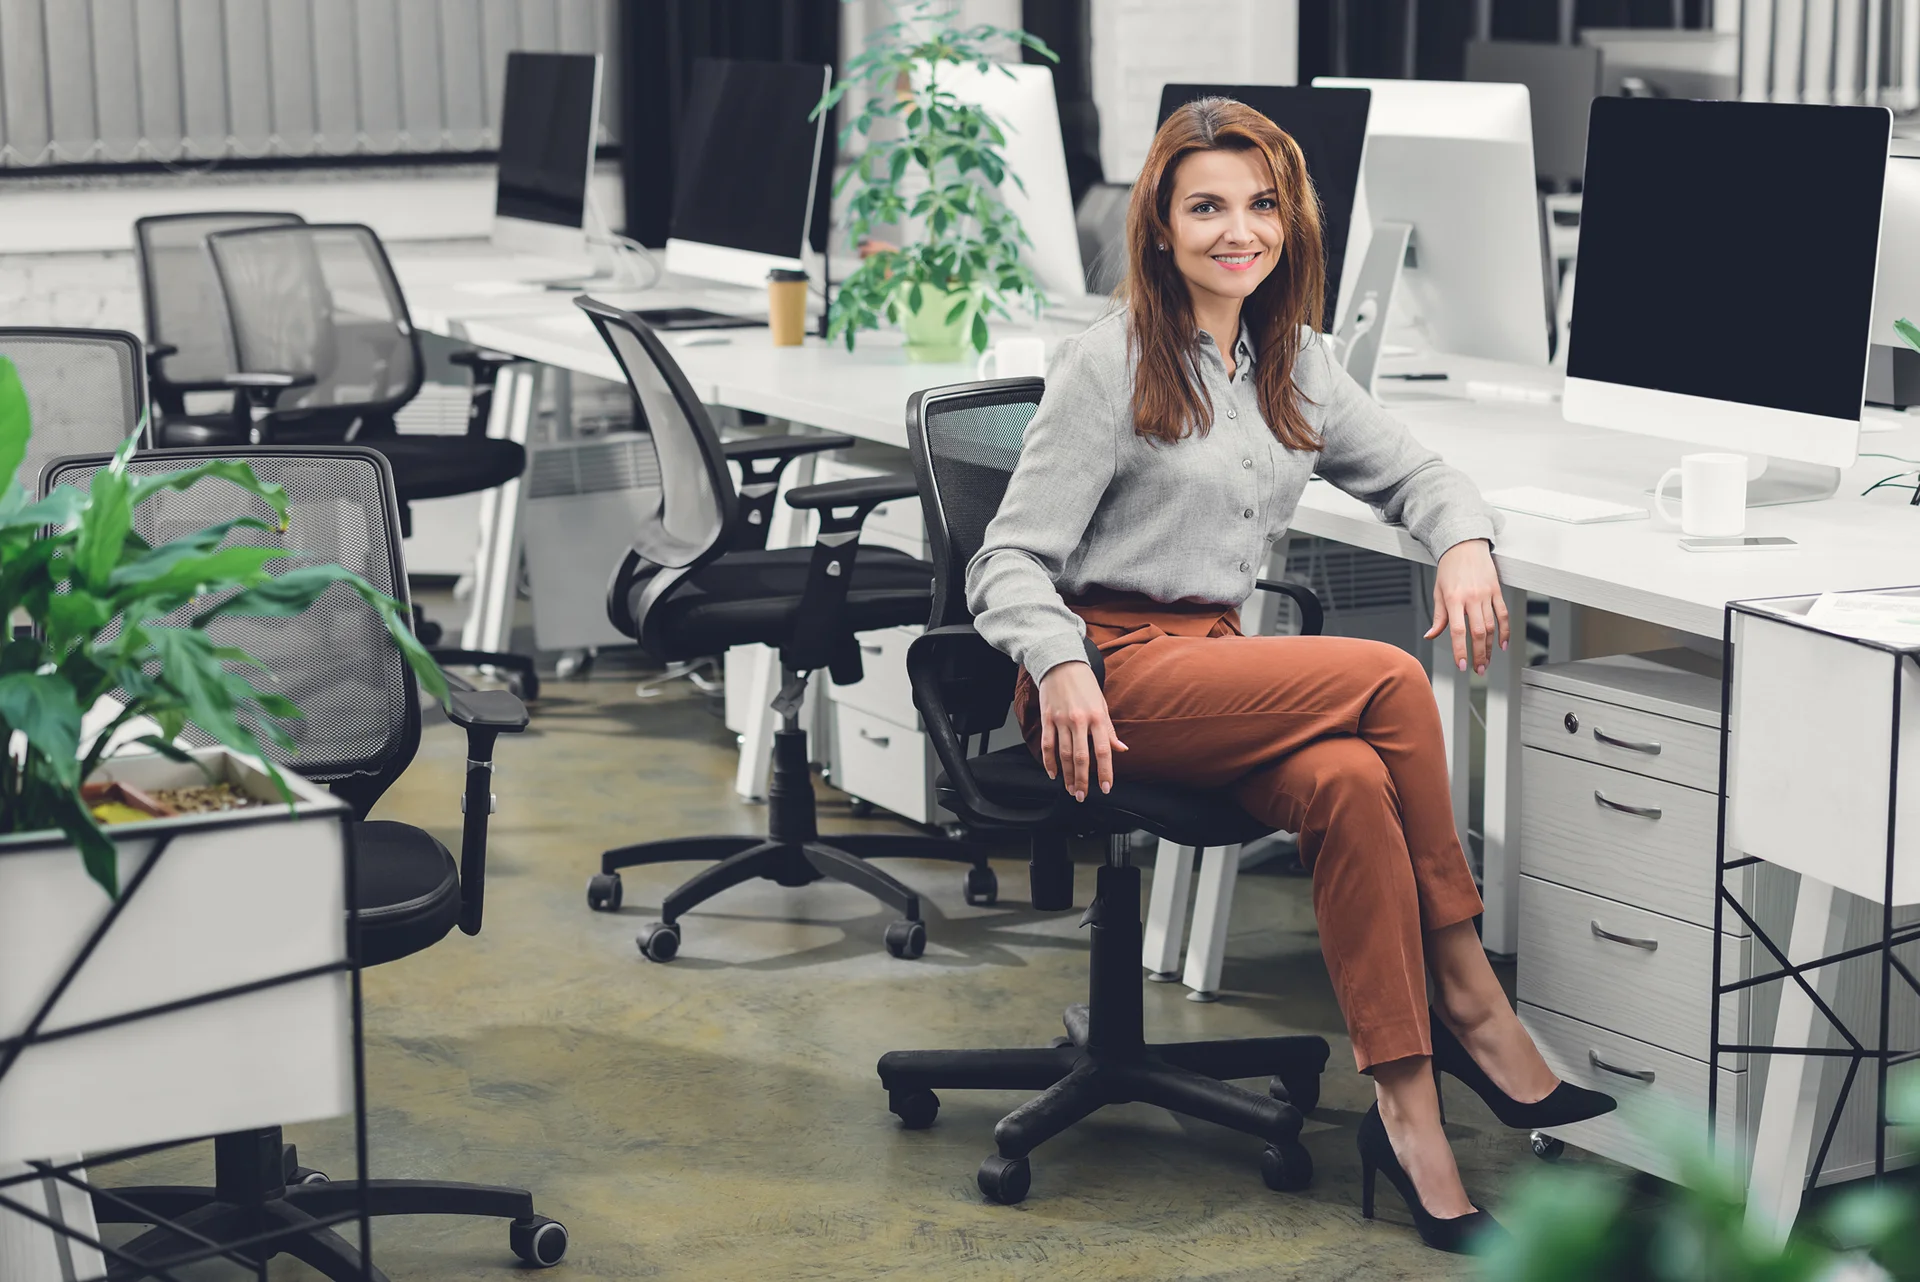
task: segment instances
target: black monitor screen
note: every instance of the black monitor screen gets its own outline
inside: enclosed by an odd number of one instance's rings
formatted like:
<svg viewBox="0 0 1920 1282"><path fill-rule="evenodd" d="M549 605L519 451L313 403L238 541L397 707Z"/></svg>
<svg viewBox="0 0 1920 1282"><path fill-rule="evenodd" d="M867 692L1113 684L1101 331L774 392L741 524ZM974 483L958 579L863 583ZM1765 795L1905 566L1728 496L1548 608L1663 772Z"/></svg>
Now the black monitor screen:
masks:
<svg viewBox="0 0 1920 1282"><path fill-rule="evenodd" d="M1371 91L1359 88L1315 88L1295 86L1169 84L1163 89L1158 120L1163 124L1179 106L1203 97L1220 96L1235 99L1261 112L1292 137L1301 148L1320 202L1327 275L1324 326L1329 331L1335 326L1339 285L1363 158Z"/></svg>
<svg viewBox="0 0 1920 1282"><path fill-rule="evenodd" d="M575 228L583 227L588 177L597 129L594 96L597 57L586 54L512 52L508 55L500 132L496 209L499 216Z"/></svg>
<svg viewBox="0 0 1920 1282"><path fill-rule="evenodd" d="M1842 419L1856 419L1861 407L1891 117L1881 108L1674 100L1600 98L1591 113L1568 374L1572 377Z"/></svg>
<svg viewBox="0 0 1920 1282"><path fill-rule="evenodd" d="M692 65L689 89L678 134L670 235L677 239L788 258L800 258L807 230L818 145L824 121L807 118L827 88L826 68L817 64L698 59Z"/></svg>

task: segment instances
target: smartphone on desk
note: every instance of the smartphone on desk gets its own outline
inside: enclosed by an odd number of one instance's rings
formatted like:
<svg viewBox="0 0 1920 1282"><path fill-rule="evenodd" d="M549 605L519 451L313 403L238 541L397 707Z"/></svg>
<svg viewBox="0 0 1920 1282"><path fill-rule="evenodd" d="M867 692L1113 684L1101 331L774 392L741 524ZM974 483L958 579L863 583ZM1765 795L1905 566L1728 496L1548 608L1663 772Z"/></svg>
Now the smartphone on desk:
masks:
<svg viewBox="0 0 1920 1282"><path fill-rule="evenodd" d="M1795 539L1783 536L1726 536L1722 537L1682 537L1679 541L1681 549L1691 552L1728 552L1785 549L1797 547Z"/></svg>

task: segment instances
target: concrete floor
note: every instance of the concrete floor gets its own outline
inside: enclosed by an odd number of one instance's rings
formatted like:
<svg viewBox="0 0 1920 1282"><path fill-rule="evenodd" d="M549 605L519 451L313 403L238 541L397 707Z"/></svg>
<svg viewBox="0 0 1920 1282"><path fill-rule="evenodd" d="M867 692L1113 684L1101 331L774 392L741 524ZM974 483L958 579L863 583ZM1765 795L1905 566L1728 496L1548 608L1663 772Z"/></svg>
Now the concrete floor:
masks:
<svg viewBox="0 0 1920 1282"><path fill-rule="evenodd" d="M510 1183L534 1189L540 1210L568 1224L573 1249L555 1279L1103 1279L1377 1279L1469 1276L1469 1265L1424 1249L1385 1183L1382 1222L1361 1220L1353 1129L1372 1092L1353 1065L1315 940L1305 882L1279 875L1249 875L1238 885L1222 1002L1190 1004L1180 986L1145 984L1149 1035L1166 1040L1314 1031L1335 1045L1320 1107L1304 1133L1318 1173L1305 1194L1270 1193L1258 1175L1259 1142L1141 1105L1106 1111L1035 1153L1032 1196L1017 1208L986 1204L973 1183L996 1121L1021 1095L948 1092L931 1131L900 1130L873 1073L878 1054L897 1047L1042 1045L1060 1032L1059 1010L1085 997L1085 944L1074 913L1038 915L1028 907L1023 852L997 862L1004 902L991 910L966 907L955 866L908 861L892 867L925 897L932 943L919 961L894 961L880 946L889 911L845 887L741 886L685 919L682 957L665 967L642 959L632 937L692 866L631 870L620 914L590 913L582 892L602 848L654 837L762 829L766 813L733 798L734 745L713 701L682 682L652 701L632 698L634 674L605 661L587 681L548 682L527 735L501 741L484 931L367 973L365 988L372 1175ZM419 1218L376 1222L375 1259L395 1281L499 1278L515 1269L503 1223ZM457 851L463 735L432 717L415 763L375 813L424 825ZM1533 1164L1524 1135L1502 1130L1463 1088L1451 1090L1451 1132L1470 1189L1497 1213L1507 1181ZM351 1129L338 1122L292 1128L305 1164L348 1173ZM850 821L844 797L820 788L822 829L890 828L889 820ZM202 1182L199 1151L140 1170L140 1177ZM282 1258L275 1280L315 1276ZM1083 865L1077 903L1088 902L1093 868Z"/></svg>

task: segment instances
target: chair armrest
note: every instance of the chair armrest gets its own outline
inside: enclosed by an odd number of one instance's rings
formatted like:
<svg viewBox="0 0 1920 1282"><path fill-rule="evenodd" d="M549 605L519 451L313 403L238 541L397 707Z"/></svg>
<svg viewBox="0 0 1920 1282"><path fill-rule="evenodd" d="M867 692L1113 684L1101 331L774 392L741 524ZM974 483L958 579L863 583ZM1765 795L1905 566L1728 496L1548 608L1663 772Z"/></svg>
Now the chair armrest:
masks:
<svg viewBox="0 0 1920 1282"><path fill-rule="evenodd" d="M530 721L522 702L506 691L464 689L457 686L449 688L447 707L449 720L465 729L468 741L465 783L461 804L463 815L460 867L461 896L460 929L469 936L479 933L483 918L488 821L494 805L492 787L494 746L500 733L521 733Z"/></svg>
<svg viewBox="0 0 1920 1282"><path fill-rule="evenodd" d="M449 363L469 369L472 379L466 436L472 438L485 436L489 425L494 390L500 369L520 359L510 354L490 349L473 348L455 352L449 356Z"/></svg>
<svg viewBox="0 0 1920 1282"><path fill-rule="evenodd" d="M144 344L146 357L150 362L160 360L178 353L178 348L175 344L148 342Z"/></svg>
<svg viewBox="0 0 1920 1282"><path fill-rule="evenodd" d="M285 392L314 385L318 378L311 372L252 371L230 373L218 380L218 387L237 392L249 408L248 424L252 439L257 443L271 443L271 419L278 409L278 400ZM236 402L235 417L239 417L239 406Z"/></svg>
<svg viewBox="0 0 1920 1282"><path fill-rule="evenodd" d="M501 367L515 362L521 358L511 354L491 349L475 348L461 350L453 353L448 357L449 363L471 370L478 376L483 375L490 378Z"/></svg>
<svg viewBox="0 0 1920 1282"><path fill-rule="evenodd" d="M722 452L729 460L790 459L812 453L850 448L857 443L853 437L836 434L822 434L808 435L791 434L771 437L748 437L722 442Z"/></svg>
<svg viewBox="0 0 1920 1282"><path fill-rule="evenodd" d="M948 709L949 701L964 703L975 697L989 696L996 706L1003 695L1010 699L1013 674L1012 661L985 641L971 625L950 625L927 630L909 645L907 667L913 698L937 758L964 809L981 821L1028 828L1050 819L1056 807L1021 809L1002 806L987 798L974 778L961 735Z"/></svg>
<svg viewBox="0 0 1920 1282"><path fill-rule="evenodd" d="M1324 606L1310 586L1296 580L1284 579L1280 580L1256 579L1256 589L1279 593L1288 597L1294 601L1301 613L1300 635L1320 635L1324 627Z"/></svg>
<svg viewBox="0 0 1920 1282"><path fill-rule="evenodd" d="M793 508L815 510L860 507L867 511L885 501L917 496L918 490L914 477L902 474L887 474L867 477L859 477L796 488L787 492L786 501Z"/></svg>

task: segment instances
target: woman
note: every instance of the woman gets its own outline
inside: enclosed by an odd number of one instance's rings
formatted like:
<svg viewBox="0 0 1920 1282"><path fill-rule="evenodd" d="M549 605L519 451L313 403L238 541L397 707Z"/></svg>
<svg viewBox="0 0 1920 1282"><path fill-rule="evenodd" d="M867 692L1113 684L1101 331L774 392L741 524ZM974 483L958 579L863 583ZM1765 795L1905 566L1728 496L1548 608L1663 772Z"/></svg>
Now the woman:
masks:
<svg viewBox="0 0 1920 1282"><path fill-rule="evenodd" d="M1298 832L1325 955L1361 1071L1372 1076L1377 1097L1359 1131L1368 1215L1375 1169L1389 1175L1428 1244L1455 1251L1490 1219L1465 1192L1440 1123L1437 1072L1449 1071L1480 1093L1509 1126L1561 1125L1612 1109L1612 1099L1556 1080L1509 1005L1472 926L1482 906L1455 832L1439 714L1420 663L1398 647L1341 637L1242 637L1237 614L1314 473L1405 525L1438 561L1431 638L1447 634L1458 666L1484 672L1492 644L1507 645L1508 619L1490 548L1496 521L1470 481L1419 445L1348 377L1314 327L1323 312L1324 269L1317 203L1297 143L1254 109L1212 97L1185 105L1160 128L1132 194L1126 305L1060 349L1000 510L968 568L968 595L980 633L1022 665L1015 706L1030 747L1078 800L1120 776L1230 789L1244 809L1278 829ZM1105 655L1104 690L1085 660L1083 636Z"/></svg>

